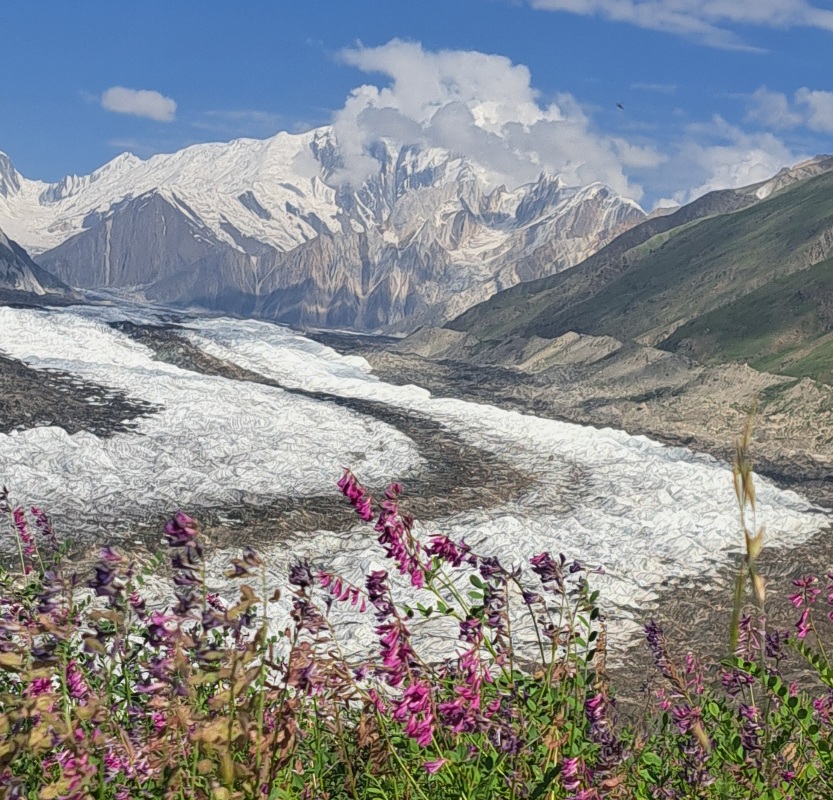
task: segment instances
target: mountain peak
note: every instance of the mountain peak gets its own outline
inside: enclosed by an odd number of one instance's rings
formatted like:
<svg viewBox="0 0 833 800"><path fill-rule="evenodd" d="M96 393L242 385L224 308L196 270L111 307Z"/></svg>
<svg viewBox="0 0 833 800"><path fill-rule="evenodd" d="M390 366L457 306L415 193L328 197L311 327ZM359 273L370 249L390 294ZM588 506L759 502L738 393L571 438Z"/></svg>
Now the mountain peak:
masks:
<svg viewBox="0 0 833 800"><path fill-rule="evenodd" d="M0 196L7 197L20 191L20 176L14 167L8 155L0 150Z"/></svg>
<svg viewBox="0 0 833 800"><path fill-rule="evenodd" d="M165 302L206 304L213 308L291 322L373 329L395 325L403 330L422 321L438 321L495 291L529 276L570 267L641 216L611 192L601 202L593 195L585 208L561 176L542 172L537 181L511 190L493 188L489 172L470 157L440 148L398 144L381 136L366 153L365 174L353 169L355 183L340 179L350 173L333 128L326 127L299 134L280 133L270 138L199 144L143 160L124 152L88 175L69 176L54 185L20 181L23 189L2 204L0 224L61 278L77 286L143 286L147 296ZM540 262L517 274L514 262L541 249ZM9 187L18 176L8 165ZM541 250L548 242L557 242L552 252Z"/></svg>

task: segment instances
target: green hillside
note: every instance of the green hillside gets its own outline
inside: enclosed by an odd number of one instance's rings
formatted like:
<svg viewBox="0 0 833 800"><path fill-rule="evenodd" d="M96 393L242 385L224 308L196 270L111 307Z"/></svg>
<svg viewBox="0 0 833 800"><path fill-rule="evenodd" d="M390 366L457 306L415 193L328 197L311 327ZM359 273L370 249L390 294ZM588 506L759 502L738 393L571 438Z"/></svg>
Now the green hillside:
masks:
<svg viewBox="0 0 833 800"><path fill-rule="evenodd" d="M504 292L454 320L448 327L469 332L487 342L514 336L552 338L570 331L635 340L683 352L703 361L741 360L763 370L833 381L833 327L833 175L832 171L799 182L748 208L682 224L638 244L617 258L604 258L604 251L565 273Z"/></svg>
<svg viewBox="0 0 833 800"><path fill-rule="evenodd" d="M743 361L760 370L802 377L811 376L828 383L833 383L833 257L805 270L774 280L763 287L727 305L699 317L683 326L662 343L663 347L688 354L700 361Z"/></svg>

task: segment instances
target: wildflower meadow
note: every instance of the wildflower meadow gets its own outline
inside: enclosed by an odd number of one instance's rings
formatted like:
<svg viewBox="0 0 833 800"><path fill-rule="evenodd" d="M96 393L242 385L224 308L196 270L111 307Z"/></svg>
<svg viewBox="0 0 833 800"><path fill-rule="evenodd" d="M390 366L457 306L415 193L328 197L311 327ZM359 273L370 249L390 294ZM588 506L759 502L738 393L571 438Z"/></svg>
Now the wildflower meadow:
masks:
<svg viewBox="0 0 833 800"><path fill-rule="evenodd" d="M226 575L239 581L239 597L227 602L209 585L199 523L181 511L166 523L167 565L177 602L161 610L145 584L147 570L113 548L102 548L92 573L82 579L67 565L66 548L42 509L14 507L4 489L0 506L17 546L17 565L0 572L0 797L52 800L191 798L482 800L593 800L599 798L833 798L833 670L828 659L833 621L833 574L797 579L791 596L797 623L789 630L768 629L765 580L756 567L764 536L753 524L755 504L747 434L739 444L734 473L746 554L737 579L733 617L727 620L725 654L671 653L660 623L648 619L644 631L661 687L649 695L644 720L623 720L617 712L616 690L606 670L608 628L593 585L595 569L558 553L541 552L522 565L480 555L465 543L441 534L419 541L396 482L376 501L348 469L337 484L356 514L373 530L388 569L372 571L357 585L305 562L293 564L280 591L291 599L291 618L276 632L273 619L280 592L267 593L264 563L254 550L244 549L229 565ZM377 642L371 653L347 655L333 610L371 620ZM454 635L441 661L421 655L416 625L438 617ZM814 678L812 688L800 688L780 672L784 654L798 653ZM397 603L391 584L394 575L432 602Z"/></svg>

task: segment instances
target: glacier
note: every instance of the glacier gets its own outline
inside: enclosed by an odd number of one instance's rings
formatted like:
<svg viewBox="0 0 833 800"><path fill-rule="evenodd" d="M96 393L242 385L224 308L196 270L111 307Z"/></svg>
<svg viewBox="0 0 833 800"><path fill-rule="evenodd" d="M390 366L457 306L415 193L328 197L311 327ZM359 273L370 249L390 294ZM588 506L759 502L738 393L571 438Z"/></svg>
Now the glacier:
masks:
<svg viewBox="0 0 833 800"><path fill-rule="evenodd" d="M620 633L635 632L641 612L655 602L659 585L669 577L709 579L742 544L730 469L713 458L617 431L580 426L460 400L436 397L417 385L392 385L378 379L363 358L343 355L289 328L265 322L190 315L176 317L136 307L89 307L43 310L0 308L0 351L39 369L60 369L160 406L160 411L140 420L136 431L102 439L85 432L69 435L57 427L41 427L0 436L0 481L9 486L16 502L42 505L66 524L73 520L97 539L134 514L233 504L263 505L278 496L338 495L335 483L347 465L364 481L374 485L425 468L414 442L391 426L349 410L271 386L199 374L155 359L153 352L110 325L120 321L170 326L202 352L292 388L374 401L431 418L465 441L530 474L529 485L510 501L417 522L420 535L442 532L467 541L480 553L500 556L504 562L519 563L546 549L604 569L592 578L609 613L622 621ZM259 547L268 565L269 583L285 586L286 567L299 556L358 583L367 570L386 567L371 532L345 506L344 524L336 529L311 532ZM828 513L758 477L758 522L766 524L766 545L789 547L804 542L831 522ZM211 555L212 581L223 587L221 566L233 551L223 548ZM373 639L369 624L354 620L356 647ZM430 619L423 633L443 624ZM568 498L564 486L575 483Z"/></svg>

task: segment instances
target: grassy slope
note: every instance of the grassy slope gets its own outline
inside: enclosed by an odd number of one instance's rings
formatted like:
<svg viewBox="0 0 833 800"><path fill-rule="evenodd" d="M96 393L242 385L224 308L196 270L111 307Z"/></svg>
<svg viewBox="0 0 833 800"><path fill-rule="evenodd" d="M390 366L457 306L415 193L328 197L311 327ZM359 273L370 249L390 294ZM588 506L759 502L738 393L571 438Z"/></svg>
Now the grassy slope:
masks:
<svg viewBox="0 0 833 800"><path fill-rule="evenodd" d="M833 229L833 173L826 173L797 184L745 210L709 218L673 229L631 249L616 265L588 261L540 286L517 287L513 296L495 298L451 324L486 340L503 339L513 335L553 337L571 330L646 341L671 349L679 348L703 360L741 360L768 371L833 380L833 336L827 336L833 314L824 304L833 302L833 260L808 268L807 249L827 230Z"/></svg>
<svg viewBox="0 0 833 800"><path fill-rule="evenodd" d="M564 308L592 296L599 288L623 273L636 255L657 248L675 232L708 217L737 211L750 205L754 200L742 191L722 190L709 193L670 215L649 219L626 232L575 268L512 287L477 305L446 325L450 329L462 331L477 329L480 338L492 341L503 341L522 330L540 313L544 312L554 304Z"/></svg>
<svg viewBox="0 0 833 800"><path fill-rule="evenodd" d="M663 343L664 347L685 352L702 361L743 361L758 369L799 377L810 376L828 383L833 382L833 257L806 270L775 280L727 305L704 315L681 327Z"/></svg>

